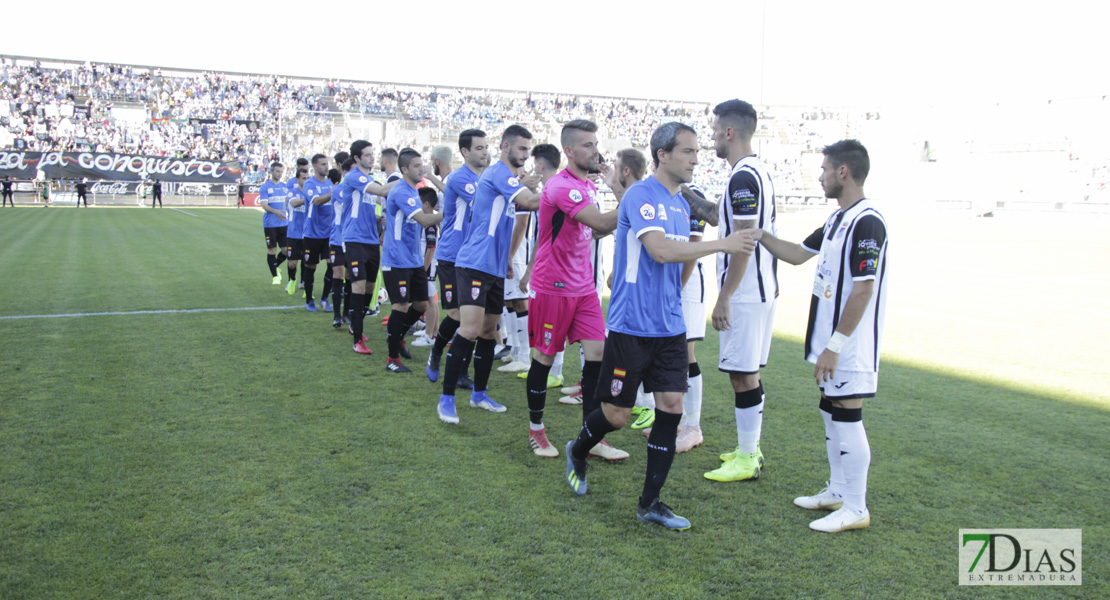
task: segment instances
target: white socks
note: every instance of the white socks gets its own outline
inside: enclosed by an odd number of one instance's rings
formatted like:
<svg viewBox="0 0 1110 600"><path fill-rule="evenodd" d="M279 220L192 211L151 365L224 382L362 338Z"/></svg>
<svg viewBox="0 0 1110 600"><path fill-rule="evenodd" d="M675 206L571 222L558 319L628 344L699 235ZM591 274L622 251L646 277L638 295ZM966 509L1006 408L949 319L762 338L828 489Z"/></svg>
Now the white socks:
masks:
<svg viewBox="0 0 1110 600"><path fill-rule="evenodd" d="M549 375L560 379L563 377L563 364L564 352L560 351L555 355L553 364L549 372Z"/></svg>
<svg viewBox="0 0 1110 600"><path fill-rule="evenodd" d="M735 408L739 451L743 453L756 453L760 439L764 404L762 400L758 405L748 408Z"/></svg>
<svg viewBox="0 0 1110 600"><path fill-rule="evenodd" d="M825 429L827 455L830 468L829 491L842 497L846 494L847 486L844 476L840 452L840 440L830 412L822 408L820 412L824 421Z"/></svg>
<svg viewBox="0 0 1110 600"><path fill-rule="evenodd" d="M842 421L832 421L839 440L839 446L840 458L846 483L845 506L858 512L866 509L866 495L868 471L871 457L869 444L862 420L848 422Z"/></svg>
<svg viewBox="0 0 1110 600"><path fill-rule="evenodd" d="M516 335L513 344L514 352L518 361L530 364L529 351L530 343L528 333L528 314L522 316L518 316L514 319L516 327Z"/></svg>
<svg viewBox="0 0 1110 600"><path fill-rule="evenodd" d="M700 426L700 421L702 405L702 377L700 372L696 376L688 378L688 390L684 399L684 406L686 418L686 426L691 427Z"/></svg>
<svg viewBox="0 0 1110 600"><path fill-rule="evenodd" d="M635 402L635 406L647 407L653 410L655 409L655 403L654 394L645 392L641 383L637 391L637 398Z"/></svg>

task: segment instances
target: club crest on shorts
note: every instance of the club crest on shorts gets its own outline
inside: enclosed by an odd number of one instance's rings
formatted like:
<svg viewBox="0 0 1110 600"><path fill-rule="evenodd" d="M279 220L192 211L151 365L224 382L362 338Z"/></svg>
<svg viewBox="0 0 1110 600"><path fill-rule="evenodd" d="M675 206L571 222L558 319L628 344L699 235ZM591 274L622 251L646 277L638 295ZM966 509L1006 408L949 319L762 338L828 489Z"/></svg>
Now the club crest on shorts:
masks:
<svg viewBox="0 0 1110 600"><path fill-rule="evenodd" d="M610 389L611 395L615 397L620 395L623 389L623 379L627 372L623 369L615 368L613 372L613 377Z"/></svg>
<svg viewBox="0 0 1110 600"><path fill-rule="evenodd" d="M544 346L550 346L552 342L553 338L553 324L545 323L544 324L543 342Z"/></svg>
<svg viewBox="0 0 1110 600"><path fill-rule="evenodd" d="M445 297L447 302L451 302L453 295L453 288L452 284L447 283L449 284L445 284Z"/></svg>
<svg viewBox="0 0 1110 600"><path fill-rule="evenodd" d="M477 300L479 296L481 291L480 286L481 286L481 282L477 280L472 280L472 286L471 295L473 300Z"/></svg>
<svg viewBox="0 0 1110 600"><path fill-rule="evenodd" d="M406 287L407 281L399 281L399 292L402 296L406 295L407 285Z"/></svg>

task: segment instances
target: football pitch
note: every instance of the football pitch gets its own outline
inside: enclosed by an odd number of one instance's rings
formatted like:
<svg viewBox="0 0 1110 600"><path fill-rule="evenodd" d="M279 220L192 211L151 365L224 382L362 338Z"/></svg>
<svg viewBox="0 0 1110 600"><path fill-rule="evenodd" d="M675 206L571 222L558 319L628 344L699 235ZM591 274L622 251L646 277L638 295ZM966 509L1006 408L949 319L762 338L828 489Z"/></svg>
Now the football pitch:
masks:
<svg viewBox="0 0 1110 600"><path fill-rule="evenodd" d="M373 357L352 354L349 337L269 281L258 211L225 209L21 208L0 212L0 599L58 598L952 598L1107 597L1110 593L1110 534L1104 521L1110 484L1110 386L1104 346L1110 331L1103 307L1110 290L1107 218L1059 217L975 219L961 215L891 213L892 291L879 396L863 409L873 454L869 486L870 529L831 535L809 531L807 523L821 515L795 507L792 498L818 492L828 473L815 385L801 349L813 265L779 266L782 289L771 356L763 375L768 397L762 445L767 467L757 481L723 485L702 478L736 442L731 389L716 368L717 338L711 327L696 351L705 374L704 445L676 457L662 498L694 525L680 534L638 522L633 511L644 477L645 436L625 429L606 438L633 456L619 465L591 461L589 494L576 498L563 482L564 459L537 459L527 445L527 413L522 380L493 372L490 395L509 407L504 415L469 408L460 391L460 426L443 425L434 414L440 388L419 373L428 349L413 348L412 375L387 373L381 318L366 320ZM957 586L960 528L1083 529L1083 586L1030 588ZM545 418L552 443L559 449L577 432L581 409L558 404L552 389ZM782 236L797 241L824 222L826 211L779 215ZM565 372L568 383L579 377L573 348Z"/></svg>

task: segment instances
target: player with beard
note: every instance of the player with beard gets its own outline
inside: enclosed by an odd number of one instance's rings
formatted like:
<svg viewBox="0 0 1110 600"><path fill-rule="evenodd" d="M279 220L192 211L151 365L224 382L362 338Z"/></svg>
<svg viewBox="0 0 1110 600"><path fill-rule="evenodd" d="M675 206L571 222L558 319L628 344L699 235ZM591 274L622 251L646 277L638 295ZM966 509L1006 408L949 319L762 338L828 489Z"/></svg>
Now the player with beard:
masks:
<svg viewBox="0 0 1110 600"><path fill-rule="evenodd" d="M424 213L420 195L416 187L423 179L423 164L421 154L407 147L398 154L398 165L403 178L387 194L384 254L382 260L383 277L392 307L387 329L388 351L387 369L394 373L410 373L410 369L400 361L400 352L404 336L425 310L428 298L427 279L421 247L424 228L436 225L442 220L442 213Z"/></svg>
<svg viewBox="0 0 1110 600"><path fill-rule="evenodd" d="M333 185L328 178L328 158L322 154L315 154L310 161L314 174L304 185L304 191L309 202L306 212L304 230L304 261L302 271L302 277L304 281L306 298L306 309L310 312L318 312L315 305L313 293L316 267L322 258L329 256L329 241L334 224L334 210L331 200ZM327 297L330 292L330 277L325 280L321 297L324 310L331 310Z"/></svg>
<svg viewBox="0 0 1110 600"><path fill-rule="evenodd" d="M865 196L863 186L870 169L868 150L857 140L844 140L825 147L820 182L826 196L837 200L838 209L799 245L777 239L765 230L760 243L776 257L796 265L818 256L805 344L806 360L815 364L814 375L820 394L820 408L824 422L830 477L828 486L816 495L795 498L794 503L805 509L835 511L809 524L811 529L823 532L837 532L870 527L870 515L865 501L871 450L862 421L862 403L877 393L882 334L887 302L888 230L877 203Z"/></svg>
<svg viewBox="0 0 1110 600"><path fill-rule="evenodd" d="M340 328L345 323L350 324L347 316L350 300L350 281L346 279L346 259L343 249L343 228L350 211L350 188L342 185L342 178L354 167L354 161L350 159L347 152L341 152L334 155L339 169L329 169L329 179L333 184L332 198L334 206L334 218L332 231L329 240L329 255L328 260L332 273L332 295L333 327Z"/></svg>
<svg viewBox="0 0 1110 600"><path fill-rule="evenodd" d="M279 162L273 162L270 166L270 177L260 187L259 197L260 205L264 211L263 220L264 234L267 247L267 263L273 279L273 285L281 285L281 277L276 268L286 259L284 255L279 256L278 249L286 245L286 235L288 224L288 219L286 209L287 188L281 179L284 173L284 166Z"/></svg>
<svg viewBox="0 0 1110 600"><path fill-rule="evenodd" d="M349 215L344 226L344 250L349 268L349 276L352 282L351 332L354 340L353 351L360 354L373 354L364 344L363 327L367 302L367 282L376 279L380 260L380 237L377 207L377 195L387 194L394 184L380 185L370 177L375 163L372 145L366 140L358 140L350 146L350 157L355 161L354 166L344 178L343 185L350 189L350 204Z"/></svg>
<svg viewBox="0 0 1110 600"><path fill-rule="evenodd" d="M486 132L476 129L468 129L460 134L458 144L464 163L462 167L451 172L445 181L443 208L443 223L436 251L437 270L439 275L441 306L447 314L442 321L426 366L426 374L431 383L439 380L442 354L454 337L460 324L459 299L459 289L456 274L455 261L470 221L469 211L475 195L480 177L489 164L489 150ZM457 388L473 389L473 382L466 376L471 357L467 354L461 358Z"/></svg>
<svg viewBox="0 0 1110 600"><path fill-rule="evenodd" d="M778 288L775 257L760 245L750 256L717 256L718 299L712 313L713 327L719 331L719 370L728 373L734 393L736 427L738 444L735 450L720 455L724 463L717 469L704 474L707 479L726 482L754 479L760 477L764 464L760 445L765 399L760 372L768 360ZM766 229L774 236L776 213L774 186L768 169L754 154L751 143L757 124L757 113L751 104L735 99L718 104L713 111L713 141L717 156L728 160L731 170L728 186L719 208L719 236L724 237L736 229Z"/></svg>
<svg viewBox="0 0 1110 600"><path fill-rule="evenodd" d="M536 190L540 178L533 173L524 177L522 172L531 148L532 134L521 125L511 125L502 135L500 160L485 170L478 181L467 227L456 259L456 271L460 308L460 324L451 344L444 376L443 391L437 409L438 418L447 423L459 423L455 405L455 385L465 357L473 352L475 369L474 388L470 401L470 406L500 413L507 409L489 397L487 388L494 357L496 327L504 305L504 283L509 263L509 244L515 220L515 205L534 211L540 198Z"/></svg>
<svg viewBox="0 0 1110 600"><path fill-rule="evenodd" d="M651 137L651 150L656 172L650 177L631 186L621 199L615 241L613 289L609 310L609 336L605 343L597 390L603 404L588 415L577 439L567 443L566 482L578 496L587 493L586 462L587 452L607 434L627 424L639 384L655 395L657 408L654 427L648 439L646 477L636 512L637 518L673 529L689 529L690 521L674 514L659 498L673 460L677 429L681 417L688 367L685 327L680 301L682 263L718 252L751 253L759 232L744 230L725 239L708 242L689 242L690 209L678 191L681 184L691 181L697 161L698 148L696 131L682 123L672 122L660 126Z"/></svg>

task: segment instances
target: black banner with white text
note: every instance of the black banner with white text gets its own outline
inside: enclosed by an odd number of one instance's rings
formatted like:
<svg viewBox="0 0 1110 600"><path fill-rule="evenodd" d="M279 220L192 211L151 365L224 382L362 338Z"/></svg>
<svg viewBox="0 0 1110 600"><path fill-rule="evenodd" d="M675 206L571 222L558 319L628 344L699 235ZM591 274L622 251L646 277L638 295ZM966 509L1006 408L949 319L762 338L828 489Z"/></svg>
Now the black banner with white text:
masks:
<svg viewBox="0 0 1110 600"><path fill-rule="evenodd" d="M30 179L35 178L40 170L50 179L79 179L83 178L120 181L140 181L145 179L180 182L209 183L236 183L241 175L240 161L215 161L186 158L160 157L115 153L0 151L0 176Z"/></svg>

